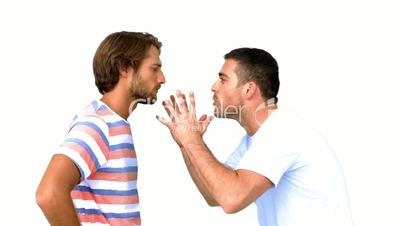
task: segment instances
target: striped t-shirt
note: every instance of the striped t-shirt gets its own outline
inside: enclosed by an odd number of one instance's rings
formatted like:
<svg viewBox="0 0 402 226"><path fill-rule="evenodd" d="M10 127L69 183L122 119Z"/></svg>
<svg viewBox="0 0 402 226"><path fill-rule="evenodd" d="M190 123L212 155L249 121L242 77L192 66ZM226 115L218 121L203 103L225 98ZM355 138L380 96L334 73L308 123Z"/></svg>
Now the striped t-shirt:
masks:
<svg viewBox="0 0 402 226"><path fill-rule="evenodd" d="M141 225L139 203L137 188L137 160L132 138L129 122L112 111L109 107L99 100L96 100L86 107L84 112L75 116L64 142L61 146L58 152L67 156L74 162L80 171L81 177L81 181L73 190L71 194L79 219L82 225Z"/></svg>

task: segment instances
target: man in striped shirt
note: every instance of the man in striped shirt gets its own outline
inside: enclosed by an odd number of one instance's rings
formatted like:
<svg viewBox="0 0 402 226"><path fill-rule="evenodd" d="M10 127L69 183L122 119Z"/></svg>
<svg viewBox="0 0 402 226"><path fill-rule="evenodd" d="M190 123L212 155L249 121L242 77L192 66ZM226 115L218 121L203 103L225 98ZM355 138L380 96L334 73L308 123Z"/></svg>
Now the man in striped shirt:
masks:
<svg viewBox="0 0 402 226"><path fill-rule="evenodd" d="M152 104L156 101L158 89L165 83L165 78L161 69L160 50L162 45L154 35L146 33L122 31L111 34L105 38L96 51L93 61L93 69L95 77L95 83L102 96L100 100L94 100L81 112L76 115L73 120L64 141L56 151L49 164L39 185L36 195L37 202L50 224L59 226L64 225L140 225L141 221L137 185L137 160L131 133L130 125L127 119L138 103Z"/></svg>

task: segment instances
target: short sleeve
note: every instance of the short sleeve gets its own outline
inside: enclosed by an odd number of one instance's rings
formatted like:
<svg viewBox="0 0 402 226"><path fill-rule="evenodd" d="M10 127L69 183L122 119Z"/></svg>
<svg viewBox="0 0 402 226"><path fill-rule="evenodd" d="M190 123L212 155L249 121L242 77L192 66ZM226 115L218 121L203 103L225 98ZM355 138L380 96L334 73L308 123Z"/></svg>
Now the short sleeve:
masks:
<svg viewBox="0 0 402 226"><path fill-rule="evenodd" d="M93 173L103 166L108 161L109 149L109 143L108 139L109 135L109 130L106 122L97 116L88 115L90 116L80 116L75 119L64 141L60 146L56 153L65 155L71 159L76 165L79 168L81 176L81 180L88 178Z"/></svg>
<svg viewBox="0 0 402 226"><path fill-rule="evenodd" d="M247 135L245 135L240 142L236 149L231 154L227 159L224 164L227 167L231 169L235 169L241 159L244 155L248 148L249 136Z"/></svg>
<svg viewBox="0 0 402 226"><path fill-rule="evenodd" d="M275 127L269 127L269 130L266 128L252 140L249 149L239 163L236 169L246 169L255 172L268 178L273 183L277 185L284 174L293 167L298 160L300 153L293 144L289 143L288 136L286 136L286 132L276 130Z"/></svg>

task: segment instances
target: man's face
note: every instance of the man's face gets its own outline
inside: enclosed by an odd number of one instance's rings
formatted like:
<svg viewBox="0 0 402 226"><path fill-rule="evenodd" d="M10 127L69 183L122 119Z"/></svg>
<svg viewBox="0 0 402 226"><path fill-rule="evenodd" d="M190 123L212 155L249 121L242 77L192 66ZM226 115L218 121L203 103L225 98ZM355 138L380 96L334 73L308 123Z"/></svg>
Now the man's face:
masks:
<svg viewBox="0 0 402 226"><path fill-rule="evenodd" d="M237 61L232 59L227 59L223 65L219 73L219 79L212 85L211 89L214 94L213 99L214 100L213 105L215 106L215 110L214 115L219 118L229 118L239 120L241 114L243 103L241 95L242 86L238 86L238 78L235 70L238 63Z"/></svg>
<svg viewBox="0 0 402 226"><path fill-rule="evenodd" d="M152 104L156 102L157 98L157 93L161 85L165 83L165 78L163 73L161 69L162 64L159 55L159 51L155 46L151 46L145 58L142 63L138 69L138 71L133 73L133 79L130 90L130 97L134 99L138 103Z"/></svg>

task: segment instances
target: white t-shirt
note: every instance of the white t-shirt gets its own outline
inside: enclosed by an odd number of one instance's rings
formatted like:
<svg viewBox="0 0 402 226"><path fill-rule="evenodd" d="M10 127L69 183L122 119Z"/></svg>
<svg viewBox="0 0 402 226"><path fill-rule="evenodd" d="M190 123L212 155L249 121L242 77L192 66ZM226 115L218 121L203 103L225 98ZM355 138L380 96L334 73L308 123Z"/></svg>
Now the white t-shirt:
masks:
<svg viewBox="0 0 402 226"><path fill-rule="evenodd" d="M343 176L339 165L332 151L320 134L301 118L279 109L271 114L252 137L245 135L238 146L224 164L233 169L244 169L253 171L268 178L275 185L259 197L256 202L258 213L258 219L260 226L349 226L353 225L351 218Z"/></svg>

